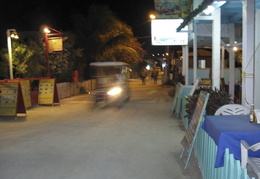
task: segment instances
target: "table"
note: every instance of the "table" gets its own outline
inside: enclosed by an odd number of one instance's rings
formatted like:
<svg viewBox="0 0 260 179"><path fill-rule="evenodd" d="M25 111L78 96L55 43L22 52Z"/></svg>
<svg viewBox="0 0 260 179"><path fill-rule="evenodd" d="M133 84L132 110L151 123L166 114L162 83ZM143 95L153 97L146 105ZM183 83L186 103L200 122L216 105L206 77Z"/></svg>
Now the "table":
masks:
<svg viewBox="0 0 260 179"><path fill-rule="evenodd" d="M218 148L216 158L215 164L215 168L224 166L224 157L225 149L229 147L230 153L234 154L235 159L241 160L241 154L240 141L243 140L247 141L250 146L260 141L260 124L252 123L249 122L249 115L229 115L223 116L219 116L206 116L204 121L202 125L202 129L206 131L206 132L214 141ZM260 151L255 152L249 151L249 157L260 157Z"/></svg>

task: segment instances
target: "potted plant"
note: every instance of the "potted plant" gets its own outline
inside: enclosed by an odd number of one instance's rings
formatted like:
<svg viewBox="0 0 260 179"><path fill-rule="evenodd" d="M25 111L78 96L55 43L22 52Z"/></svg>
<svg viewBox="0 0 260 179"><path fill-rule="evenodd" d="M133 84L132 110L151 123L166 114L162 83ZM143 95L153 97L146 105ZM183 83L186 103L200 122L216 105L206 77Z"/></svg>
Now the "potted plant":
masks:
<svg viewBox="0 0 260 179"><path fill-rule="evenodd" d="M226 104L228 104L232 103L232 101L229 94L227 92L223 91L221 91L215 88L214 90L210 87L201 87L196 90L195 89L194 95L190 96L187 98L187 102L185 106L187 115L185 116L186 118L187 116L189 123L192 118L199 95L199 94L201 90L205 91L209 93L209 97L206 108L206 115L214 115L215 111L220 107Z"/></svg>

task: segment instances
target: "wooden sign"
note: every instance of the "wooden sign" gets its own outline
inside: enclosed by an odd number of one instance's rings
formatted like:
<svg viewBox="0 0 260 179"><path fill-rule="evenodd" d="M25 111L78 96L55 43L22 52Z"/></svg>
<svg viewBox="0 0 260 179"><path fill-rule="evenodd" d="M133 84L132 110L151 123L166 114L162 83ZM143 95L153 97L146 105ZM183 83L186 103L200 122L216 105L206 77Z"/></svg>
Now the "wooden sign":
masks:
<svg viewBox="0 0 260 179"><path fill-rule="evenodd" d="M181 159L185 150L188 152L188 157L185 165L185 169L186 169L190 158L195 141L200 125L201 120L204 114L206 106L208 101L209 95L210 94L204 91L201 91L195 108L194 113L191 120L188 128L186 132L186 134L182 140L181 143L183 147L183 149L181 155Z"/></svg>
<svg viewBox="0 0 260 179"><path fill-rule="evenodd" d="M19 82L11 82L9 83L0 83L0 116L13 117L17 116L17 113L22 113L26 114L26 112L24 102L22 95L21 87Z"/></svg>
<svg viewBox="0 0 260 179"><path fill-rule="evenodd" d="M39 79L39 83L38 100L38 104L41 105L53 105L55 103L59 103L57 88L56 84L56 80L54 79L41 79L40 81Z"/></svg>
<svg viewBox="0 0 260 179"><path fill-rule="evenodd" d="M28 108L32 106L31 101L31 97L30 82L29 80L19 79L8 79L7 82L19 82L21 86L21 89L24 102L25 106L25 108Z"/></svg>
<svg viewBox="0 0 260 179"><path fill-rule="evenodd" d="M54 51L62 51L63 49L63 42L62 37L51 37L53 38L49 38L48 41L49 49L48 49L50 53Z"/></svg>
<svg viewBox="0 0 260 179"><path fill-rule="evenodd" d="M31 99L31 94L30 81L28 80L22 80L21 78L20 83L22 92L25 105L26 108L28 108L32 106Z"/></svg>

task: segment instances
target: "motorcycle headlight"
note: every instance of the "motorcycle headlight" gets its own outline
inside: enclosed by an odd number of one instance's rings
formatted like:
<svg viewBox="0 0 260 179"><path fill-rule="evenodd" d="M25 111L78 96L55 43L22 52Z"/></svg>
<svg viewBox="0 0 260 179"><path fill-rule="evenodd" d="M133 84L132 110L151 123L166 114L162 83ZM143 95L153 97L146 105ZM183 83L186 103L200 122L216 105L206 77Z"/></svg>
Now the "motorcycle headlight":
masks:
<svg viewBox="0 0 260 179"><path fill-rule="evenodd" d="M112 96L117 95L120 93L121 93L122 89L118 87L116 87L107 92L107 94Z"/></svg>

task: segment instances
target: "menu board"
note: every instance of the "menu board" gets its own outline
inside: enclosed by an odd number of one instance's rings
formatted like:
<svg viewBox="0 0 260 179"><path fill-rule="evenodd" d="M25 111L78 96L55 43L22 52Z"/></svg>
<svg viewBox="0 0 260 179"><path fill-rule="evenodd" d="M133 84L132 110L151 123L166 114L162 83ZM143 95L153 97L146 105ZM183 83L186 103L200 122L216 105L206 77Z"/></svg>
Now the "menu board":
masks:
<svg viewBox="0 0 260 179"><path fill-rule="evenodd" d="M26 113L23 99L21 91L20 84L17 82L13 82L11 83L0 83L0 116L16 116L18 112L22 113Z"/></svg>
<svg viewBox="0 0 260 179"><path fill-rule="evenodd" d="M185 170L187 166L189 161L195 141L200 125L199 124L202 120L208 100L210 94L204 91L201 91L199 95L198 101L197 101L194 113L190 122L189 127L186 132L186 134L182 140L181 143L183 147L182 153L181 156L182 157L183 152L186 150L188 153L188 157L185 166Z"/></svg>
<svg viewBox="0 0 260 179"><path fill-rule="evenodd" d="M192 118L190 122L189 127L186 132L186 134L181 142L183 146L184 146L186 150L188 150L192 144L193 140L194 140L194 136L196 136L196 133L198 129L198 124L201 120L206 107L206 106L208 99L209 94L207 92L203 91L201 91L197 102L196 105Z"/></svg>
<svg viewBox="0 0 260 179"><path fill-rule="evenodd" d="M26 109L27 108L32 106L31 100L31 96L30 81L28 80L20 80L20 83L22 92L25 105Z"/></svg>
<svg viewBox="0 0 260 179"><path fill-rule="evenodd" d="M55 104L53 103L58 102L57 99L57 90L56 83L55 79L41 79L39 82L39 87L38 100L38 104L42 105L47 104Z"/></svg>
<svg viewBox="0 0 260 179"><path fill-rule="evenodd" d="M29 80L19 79L10 79L12 80L7 80L8 83L13 82L19 82L21 87L23 99L25 104L26 109L27 108L32 106L31 99L30 81Z"/></svg>

